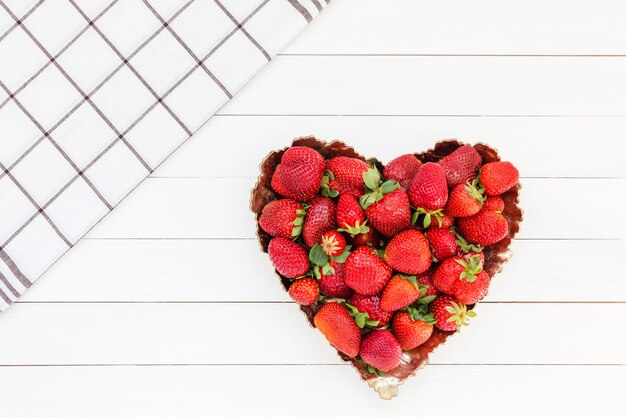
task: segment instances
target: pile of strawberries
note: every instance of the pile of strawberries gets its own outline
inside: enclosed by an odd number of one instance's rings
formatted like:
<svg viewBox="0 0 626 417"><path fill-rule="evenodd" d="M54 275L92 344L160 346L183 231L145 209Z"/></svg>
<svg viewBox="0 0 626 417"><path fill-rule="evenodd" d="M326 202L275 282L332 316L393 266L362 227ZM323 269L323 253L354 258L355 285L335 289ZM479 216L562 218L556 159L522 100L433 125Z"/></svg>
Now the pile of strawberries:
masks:
<svg viewBox="0 0 626 417"><path fill-rule="evenodd" d="M327 160L313 148L294 146L285 151L271 178L271 188L282 197L265 205L258 219L261 229L272 237L268 247L269 256L279 274L290 281L288 293L297 303L315 309L314 324L335 348L349 357L358 358L370 372L381 374L392 370L400 364L403 351L409 351L425 343L434 332L455 332L476 314L470 308L486 295L491 278L483 268L484 260L483 248L501 241L509 234L509 224L503 214L505 201L499 196L518 184L519 172L509 161L484 163L474 146L464 145L439 161L423 163L413 154L402 155L389 163L382 171L358 158L339 156Z"/></svg>

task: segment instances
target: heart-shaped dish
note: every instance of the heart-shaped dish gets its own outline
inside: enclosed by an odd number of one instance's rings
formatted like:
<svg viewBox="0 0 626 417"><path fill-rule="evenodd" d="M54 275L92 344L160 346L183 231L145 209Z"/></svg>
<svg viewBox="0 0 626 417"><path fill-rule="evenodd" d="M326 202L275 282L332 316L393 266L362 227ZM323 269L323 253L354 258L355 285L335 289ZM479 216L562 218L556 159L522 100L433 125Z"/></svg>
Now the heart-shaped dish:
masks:
<svg viewBox="0 0 626 417"><path fill-rule="evenodd" d="M372 367L357 356L349 356L338 350L339 355L345 362L350 362L365 381L378 392L381 398L390 399L397 395L399 385L427 364L429 355L449 337L457 332L442 330L434 326L432 333L428 339L414 349L403 351L399 365L393 369L383 373L378 371L372 373ZM495 243L483 247L484 261L481 268L492 278L500 271L511 255L509 248L511 241L518 232L522 218L522 211L517 203L521 186L518 181L514 186L498 196L505 202L501 213L508 223L508 232L505 237ZM267 253L269 244L273 237L263 230L258 223L264 208L270 202L284 198L272 189L272 176L288 148L271 152L263 161L260 167L262 171L252 192L251 207L257 218L257 235L263 251ZM375 159L367 159L341 141L324 142L313 137L304 137L293 140L292 146L305 147L318 151L326 161L339 156L354 158L365 161L382 173L384 169L383 163ZM414 155L423 164L430 162L436 163L465 144L455 140L446 140L436 143L434 148ZM312 326L316 327L314 321L315 315L324 304L331 302L345 303L346 300L329 297L321 298L313 304L300 306ZM501 161L497 151L489 146L480 143L473 146L482 160L481 165L488 163ZM294 281L277 272L286 291ZM472 311L476 304L467 304L467 310Z"/></svg>

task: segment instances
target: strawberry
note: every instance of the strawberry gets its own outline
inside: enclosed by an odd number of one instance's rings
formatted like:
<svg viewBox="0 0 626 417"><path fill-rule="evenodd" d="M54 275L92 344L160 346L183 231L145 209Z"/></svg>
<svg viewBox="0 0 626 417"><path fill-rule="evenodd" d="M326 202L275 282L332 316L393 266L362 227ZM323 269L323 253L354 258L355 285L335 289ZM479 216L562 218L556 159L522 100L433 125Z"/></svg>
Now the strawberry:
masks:
<svg viewBox="0 0 626 417"><path fill-rule="evenodd" d="M337 223L340 227L339 231L346 232L350 234L353 237L362 233L367 233L371 230L366 224L365 214L356 197L351 194L345 193L340 195L337 204L336 211Z"/></svg>
<svg viewBox="0 0 626 417"><path fill-rule="evenodd" d="M508 235L509 228L507 220L501 213L504 206L503 200L498 197L489 197L483 205L482 209L476 214L472 216L459 218L457 220L458 231L463 238L469 242L482 246L486 246L498 242L503 239Z"/></svg>
<svg viewBox="0 0 626 417"><path fill-rule="evenodd" d="M367 364L374 368L384 372L390 371L398 366L401 362L402 352L400 345L391 332L382 329L369 332L363 338L361 342L360 355L362 360Z"/></svg>
<svg viewBox="0 0 626 417"><path fill-rule="evenodd" d="M358 355L361 338L361 331L353 318L345 307L333 301L322 306L317 312L314 317L314 324L324 335L332 346L344 354L350 357L354 357Z"/></svg>
<svg viewBox="0 0 626 417"><path fill-rule="evenodd" d="M371 192L362 196L360 200L360 204L365 210L366 217L370 224L385 236L390 237L410 227L411 215L409 200L405 191L401 189L398 183L392 180L387 181L381 184L381 180L380 173L375 168L371 168L368 172L363 175L366 186Z"/></svg>
<svg viewBox="0 0 626 417"><path fill-rule="evenodd" d="M435 258L436 262L440 262L453 256L456 254L457 248L456 236L448 229L438 228L429 228L425 233L432 250L432 256Z"/></svg>
<svg viewBox="0 0 626 417"><path fill-rule="evenodd" d="M268 252L271 260L274 266L280 275L289 278L296 278L307 274L310 267L308 253L303 247L287 238L281 237L276 237L270 241L268 248Z"/></svg>
<svg viewBox="0 0 626 417"><path fill-rule="evenodd" d="M354 236L350 238L351 242L354 247L365 246L370 246L374 248L381 246L381 236L379 232L372 228L369 228L368 232L362 233Z"/></svg>
<svg viewBox="0 0 626 417"><path fill-rule="evenodd" d="M306 215L303 226L302 235L305 245L309 248L320 242L322 235L329 230L336 228L336 210L334 201L328 197L318 196L311 202Z"/></svg>
<svg viewBox="0 0 626 417"><path fill-rule="evenodd" d="M434 221L431 221L428 226L425 227L427 228L442 228L447 229L451 228L454 224L454 218L446 213L442 213L444 214L440 216L436 216Z"/></svg>
<svg viewBox="0 0 626 417"><path fill-rule="evenodd" d="M458 184L451 190L448 201L444 209L447 214L454 217L465 217L473 215L479 212L486 197L483 195L484 189L479 185L477 180L473 180L475 181Z"/></svg>
<svg viewBox="0 0 626 417"><path fill-rule="evenodd" d="M380 301L380 306L383 311L392 312L402 309L415 301L420 297L420 288L415 276L410 276L394 275L383 290Z"/></svg>
<svg viewBox="0 0 626 417"><path fill-rule="evenodd" d="M405 350L412 350L426 342L432 334L433 330L433 325L419 319L414 319L408 311L399 311L394 316L392 320L392 330L402 349Z"/></svg>
<svg viewBox="0 0 626 417"><path fill-rule="evenodd" d="M484 186L486 196L496 196L504 193L516 185L519 179L519 171L509 162L491 162L482 166L480 174L480 183Z"/></svg>
<svg viewBox="0 0 626 417"><path fill-rule="evenodd" d="M412 180L422 163L412 154L406 154L396 158L387 164L383 171L383 177L388 180L391 179L397 181L403 189L408 189Z"/></svg>
<svg viewBox="0 0 626 417"><path fill-rule="evenodd" d="M374 295L379 293L392 276L392 269L381 259L377 256L372 248L365 246L360 246L353 252L348 257L344 265L346 284L356 292L363 295Z"/></svg>
<svg viewBox="0 0 626 417"><path fill-rule="evenodd" d="M271 180L271 186L274 191L285 197L302 202L307 202L313 199L317 193L321 185L324 172L324 159L318 152L308 147L295 146L286 150L281 159L281 162L276 167Z"/></svg>
<svg viewBox="0 0 626 417"><path fill-rule="evenodd" d="M459 184L464 183L475 176L478 169L483 161L481 157L474 147L467 145L463 145L447 156L438 161L438 162L444 169L448 186L453 187Z"/></svg>
<svg viewBox="0 0 626 417"><path fill-rule="evenodd" d="M426 292L423 295L423 297L426 297L439 294L437 289L432 282L433 272L429 270L417 276L417 281L421 286L426 288Z"/></svg>
<svg viewBox="0 0 626 417"><path fill-rule="evenodd" d="M423 234L416 230L410 229L402 232L393 237L386 247L385 258L385 262L392 268L405 274L415 275L427 271L432 262L430 248L427 240Z"/></svg>
<svg viewBox="0 0 626 417"><path fill-rule="evenodd" d="M332 269L333 274L327 274L323 273L322 268L318 267L320 270L320 276L318 283L322 294L329 297L348 298L352 295L353 291L346 285L344 275L344 264L330 260L329 264Z"/></svg>
<svg viewBox="0 0 626 417"><path fill-rule="evenodd" d="M457 331L461 326L469 324L468 319L476 316L475 312L467 310L466 305L460 302L451 296L440 296L430 304L430 312L432 312L435 320L436 320L435 326L444 331Z"/></svg>
<svg viewBox="0 0 626 417"><path fill-rule="evenodd" d="M411 183L409 190L409 196L411 203L417 210L413 218L413 223L417 219L417 215L424 214L424 227L428 227L431 222L431 217L439 217L443 214L441 210L445 205L448 198L448 190L444 168L435 163L426 163L419 168Z"/></svg>
<svg viewBox="0 0 626 417"><path fill-rule="evenodd" d="M378 295L370 296L364 296L356 293L350 298L349 303L359 312L368 316L366 318L372 322L376 322L373 326L381 327L387 325L393 315L389 312L383 311L380 307L380 298Z"/></svg>
<svg viewBox="0 0 626 417"><path fill-rule="evenodd" d="M461 302L465 304L474 304L483 298L486 294L490 284L490 277L485 271L481 271L470 280L470 278L460 279L454 284L453 291L454 296Z"/></svg>
<svg viewBox="0 0 626 417"><path fill-rule="evenodd" d="M326 163L326 177L323 181L322 193L327 196L334 197L338 195L346 193L351 194L358 198L360 198L364 191L364 186L363 173L367 171L370 167L366 162L356 158L352 158L343 156L339 156L329 160Z"/></svg>
<svg viewBox="0 0 626 417"><path fill-rule="evenodd" d="M345 250L346 246L346 241L342 234L335 230L331 230L324 233L321 238L321 243L323 251L330 257L334 257L340 255Z"/></svg>
<svg viewBox="0 0 626 417"><path fill-rule="evenodd" d="M447 259L442 262L434 273L432 281L435 287L440 291L450 295L454 294L454 286L459 280L464 279L474 280L476 275L482 272L483 264L480 254L471 256L467 255L462 257L457 256Z"/></svg>
<svg viewBox="0 0 626 417"><path fill-rule="evenodd" d="M303 278L295 281L289 286L288 292L291 298L296 302L301 305L307 306L313 304L318 300L319 294L319 289L318 284L316 280L311 278Z"/></svg>
<svg viewBox="0 0 626 417"><path fill-rule="evenodd" d="M301 204L291 199L284 199L272 201L265 206L258 221L261 228L273 237L297 238L301 232L305 210Z"/></svg>

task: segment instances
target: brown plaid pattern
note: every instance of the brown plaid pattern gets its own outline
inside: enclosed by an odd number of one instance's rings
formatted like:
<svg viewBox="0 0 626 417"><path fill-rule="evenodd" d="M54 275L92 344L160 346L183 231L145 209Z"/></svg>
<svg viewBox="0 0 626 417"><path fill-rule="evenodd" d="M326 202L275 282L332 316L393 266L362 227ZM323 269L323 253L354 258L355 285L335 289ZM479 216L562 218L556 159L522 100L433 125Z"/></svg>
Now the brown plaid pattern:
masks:
<svg viewBox="0 0 626 417"><path fill-rule="evenodd" d="M7 307L174 150L207 120L249 79L327 4L328 0L44 0L18 1L0 0L0 176L0 198L3 208L0 214L0 311Z"/></svg>

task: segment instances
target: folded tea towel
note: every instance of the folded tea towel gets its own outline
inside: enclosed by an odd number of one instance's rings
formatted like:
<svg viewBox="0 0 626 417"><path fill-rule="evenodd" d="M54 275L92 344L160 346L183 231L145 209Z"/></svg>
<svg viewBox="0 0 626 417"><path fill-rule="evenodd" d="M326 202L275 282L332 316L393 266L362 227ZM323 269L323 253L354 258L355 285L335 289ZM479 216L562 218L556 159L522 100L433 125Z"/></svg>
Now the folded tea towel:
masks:
<svg viewBox="0 0 626 417"><path fill-rule="evenodd" d="M45 271L227 101L292 38L325 7L328 0L0 0L0 310L5 309Z"/></svg>

